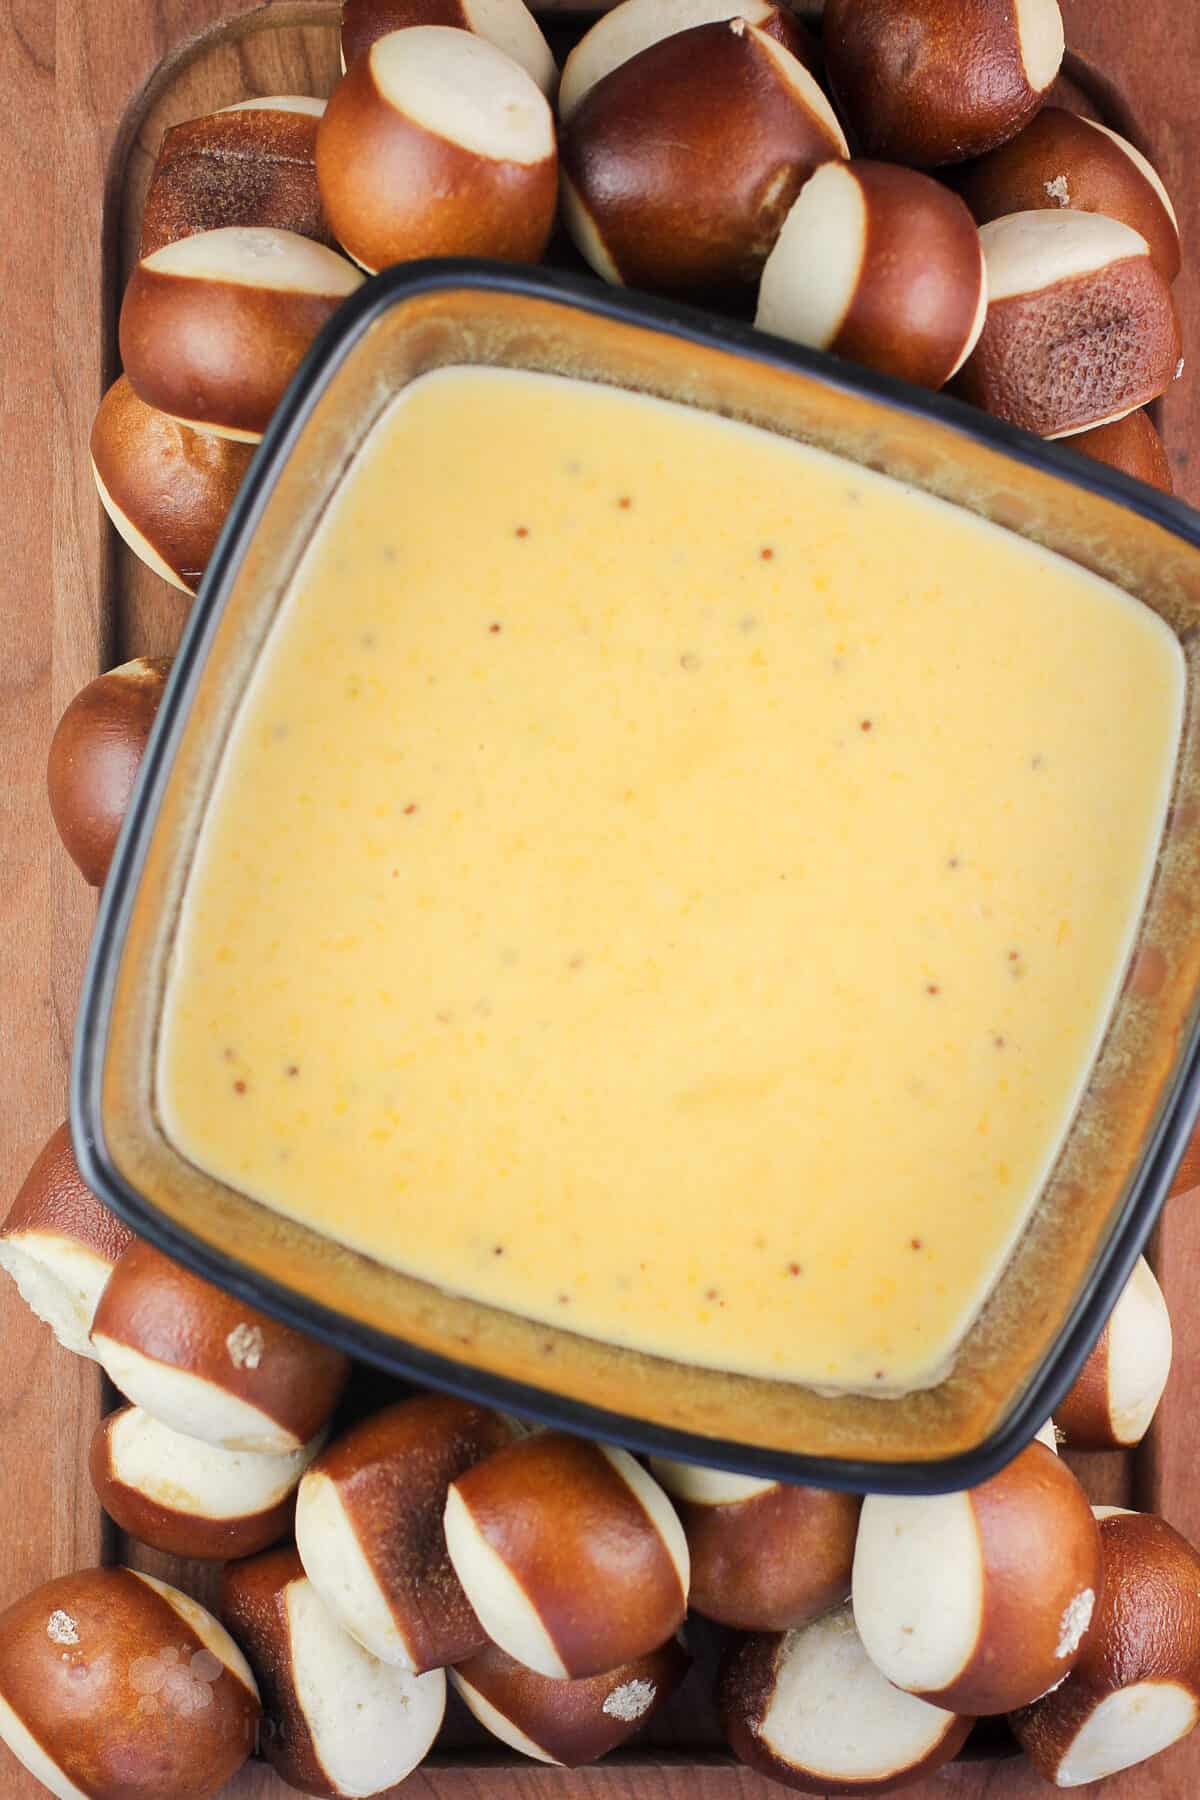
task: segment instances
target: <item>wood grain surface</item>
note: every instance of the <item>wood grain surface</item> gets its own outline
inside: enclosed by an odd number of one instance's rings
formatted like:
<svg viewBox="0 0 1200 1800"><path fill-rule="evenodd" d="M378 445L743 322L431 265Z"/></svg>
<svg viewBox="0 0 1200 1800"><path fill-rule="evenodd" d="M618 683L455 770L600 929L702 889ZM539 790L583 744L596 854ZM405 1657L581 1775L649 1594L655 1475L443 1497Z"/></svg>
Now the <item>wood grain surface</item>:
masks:
<svg viewBox="0 0 1200 1800"><path fill-rule="evenodd" d="M54 721L71 695L97 671L128 654L171 651L186 604L116 545L95 500L85 450L93 409L114 370L115 316L148 172L166 125L257 92L327 92L338 72L332 0L281 0L249 10L218 0L0 0L0 133L5 144L0 219L6 253L0 400L6 482L0 516L4 659L0 667L0 1211L47 1133L63 1117L72 1020L95 903L58 844L43 801L44 757ZM72 1568L123 1555L203 1596L211 1591L211 1573L116 1543L83 1475L86 1445L103 1403L97 1370L59 1350L5 1282L0 1285L0 1509L0 1608L38 1582ZM1200 180L1194 146L1200 65L1200 10L1192 0L1064 0L1069 43L1113 79L1179 206L1186 248L1198 247L1178 290L1187 341L1200 360ZM756 1800L778 1790L719 1756L703 1670L692 1677L648 1749L572 1775L477 1753L478 1736L453 1712L446 1741L458 1751L435 1759L404 1786L412 1800ZM1158 1235L1155 1259L1172 1308L1177 1344L1173 1379L1151 1442L1137 1458L1082 1458L1075 1464L1095 1496L1162 1511L1200 1542L1200 1420L1192 1425L1192 1397L1200 1388L1200 1155L1188 1159ZM911 1793L920 1800L1021 1800L1041 1787L1020 1761L958 1764ZM1200 1736L1154 1763L1088 1791L1112 1800L1186 1800L1200 1792ZM1163 422L1180 493L1200 505L1200 392L1191 363L1163 407ZM280 1800L286 1791L265 1769L248 1768L229 1791L238 1800ZM33 1800L43 1792L0 1751L0 1797ZM570 1L543 10L563 17L584 9Z"/></svg>

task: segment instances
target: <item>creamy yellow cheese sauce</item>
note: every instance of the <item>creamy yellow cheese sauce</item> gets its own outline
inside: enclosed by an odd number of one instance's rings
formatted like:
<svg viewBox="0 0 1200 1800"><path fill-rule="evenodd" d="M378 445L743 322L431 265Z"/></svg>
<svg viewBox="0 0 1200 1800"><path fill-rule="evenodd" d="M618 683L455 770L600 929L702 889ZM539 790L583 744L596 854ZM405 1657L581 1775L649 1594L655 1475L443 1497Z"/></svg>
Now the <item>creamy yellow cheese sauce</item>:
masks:
<svg viewBox="0 0 1200 1800"><path fill-rule="evenodd" d="M1127 961L1161 833L1181 724L1184 673L1178 644L1152 612L1088 573L974 517L833 456L657 400L545 376L465 368L425 376L393 403L344 479L284 604L232 731L186 893L161 1030L158 1092L165 1129L190 1159L278 1210L433 1283L581 1333L704 1365L887 1393L937 1379L1003 1265L1061 1145Z"/></svg>

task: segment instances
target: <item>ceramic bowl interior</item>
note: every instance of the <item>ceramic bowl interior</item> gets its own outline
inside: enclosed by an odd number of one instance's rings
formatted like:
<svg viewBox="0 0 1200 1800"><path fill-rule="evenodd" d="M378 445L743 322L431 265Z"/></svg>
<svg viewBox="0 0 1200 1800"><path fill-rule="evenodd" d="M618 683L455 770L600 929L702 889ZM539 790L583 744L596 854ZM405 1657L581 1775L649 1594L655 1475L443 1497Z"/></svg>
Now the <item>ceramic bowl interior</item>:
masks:
<svg viewBox="0 0 1200 1800"><path fill-rule="evenodd" d="M1000 1464L1034 1433L1077 1370L1149 1230L1195 1115L1200 946L1193 905L1200 888L1200 740L1196 718L1200 558L1195 514L1063 446L1043 444L956 404L701 315L561 276L443 262L398 269L371 282L342 309L295 381L251 470L193 613L104 901L80 1023L72 1116L84 1173L139 1231L240 1294L397 1371L634 1444L802 1480L907 1491L962 1486ZM826 1397L797 1385L689 1367L537 1324L435 1289L285 1220L181 1159L155 1114L152 1080L166 965L197 832L232 718L298 560L352 456L392 397L422 372L457 363L556 372L660 395L822 447L954 502L1095 570L1154 608L1181 639L1188 666L1188 708L1173 805L1130 973L1068 1140L1016 1251L942 1384L902 1398Z"/></svg>

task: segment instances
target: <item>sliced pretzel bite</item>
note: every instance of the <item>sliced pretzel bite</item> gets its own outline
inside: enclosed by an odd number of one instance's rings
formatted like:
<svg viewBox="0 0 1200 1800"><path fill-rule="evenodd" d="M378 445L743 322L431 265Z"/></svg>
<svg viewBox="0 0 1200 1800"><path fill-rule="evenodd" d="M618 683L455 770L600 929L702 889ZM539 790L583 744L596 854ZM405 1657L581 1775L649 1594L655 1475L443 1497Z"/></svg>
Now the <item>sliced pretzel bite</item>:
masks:
<svg viewBox="0 0 1200 1800"><path fill-rule="evenodd" d="M607 281L711 300L732 298L757 280L798 192L818 165L849 155L846 141L826 95L808 69L773 36L740 18L697 26L654 42L598 80L574 110L564 130L562 199L565 222L582 256Z"/></svg>
<svg viewBox="0 0 1200 1800"><path fill-rule="evenodd" d="M149 1576L119 1567L83 1569L48 1582L0 1614L0 1740L51 1794L68 1800L211 1800L237 1772L254 1748L261 1712L258 1690L245 1658L224 1627L193 1598Z"/></svg>
<svg viewBox="0 0 1200 1800"><path fill-rule="evenodd" d="M869 1495L864 1502L855 1554L852 1585L854 1617L868 1655L890 1682L939 1706L973 1716L1006 1712L1037 1698L1063 1678L1079 1659L1102 1590L1103 1571L1098 1530L1084 1491L1065 1463L1036 1441L995 1477L967 1492L916 1498Z"/></svg>
<svg viewBox="0 0 1200 1800"><path fill-rule="evenodd" d="M491 1643L449 1672L450 1680L476 1719L500 1741L534 1760L574 1768L594 1761L628 1740L665 1704L689 1670L690 1657L677 1637L672 1637L661 1647L608 1673L575 1680L551 1679L527 1669Z"/></svg>
<svg viewBox="0 0 1200 1800"><path fill-rule="evenodd" d="M1200 1554L1162 1518L1100 1506L1097 1513L1105 1570L1103 1596L1080 1659L1062 1684L1012 1717L1010 1722L1022 1747L1040 1773L1060 1788L1074 1787L1100 1781L1165 1750L1191 1732L1200 1716ZM1181 1792L1165 1775L1161 1793Z"/></svg>
<svg viewBox="0 0 1200 1800"><path fill-rule="evenodd" d="M557 150L553 115L545 96L531 75L484 36L432 23L390 32L354 61L330 101L317 137L317 170L323 204L340 245L369 273L417 257L467 255L536 263L548 242L557 202Z"/></svg>
<svg viewBox="0 0 1200 1800"><path fill-rule="evenodd" d="M88 1469L100 1504L125 1533L165 1553L192 1559L225 1561L256 1554L291 1533L296 1489L304 1470L321 1447L318 1441L300 1451L278 1455L226 1450L171 1430L137 1407L127 1406L105 1417L93 1435Z"/></svg>
<svg viewBox="0 0 1200 1800"><path fill-rule="evenodd" d="M198 431L143 403L123 375L106 392L94 421L90 441L92 472L102 505L123 540L155 573L185 593L194 595L254 451L250 444Z"/></svg>
<svg viewBox="0 0 1200 1800"><path fill-rule="evenodd" d="M67 705L54 730L47 761L47 792L51 813L65 848L88 883L99 888L105 881L128 810L132 793L171 667L170 659L138 657L107 671L86 684Z"/></svg>
<svg viewBox="0 0 1200 1800"><path fill-rule="evenodd" d="M478 34L522 67L550 99L558 87L558 70L544 34L524 0L345 0L342 10L340 43L343 70L368 51L378 39L398 30L423 26L451 27Z"/></svg>
<svg viewBox="0 0 1200 1800"><path fill-rule="evenodd" d="M978 344L957 379L957 391L983 409L1045 437L1064 437L1116 419L1162 394L1175 377L1180 357L1180 325L1168 284L1152 260L1146 240L1131 227L1099 214L1058 210L1015 213L983 226L980 235L988 271L989 311Z"/></svg>
<svg viewBox="0 0 1200 1800"><path fill-rule="evenodd" d="M133 271L122 304L119 329L121 357L131 385L143 402L195 429L256 443L314 339L342 302L363 280L361 272L335 251L293 231L270 227L229 225L180 238L142 258Z"/></svg>
<svg viewBox="0 0 1200 1800"><path fill-rule="evenodd" d="M606 1672L658 1648L682 1623L688 1602L689 1560L683 1529L663 1490L625 1450L545 1430L520 1439L460 1476L449 1488L445 1516L446 1541L453 1566L487 1636L523 1665L552 1679L579 1678Z"/></svg>
<svg viewBox="0 0 1200 1800"><path fill-rule="evenodd" d="M1073 435L1070 447L1169 494L1174 493L1174 480L1164 441L1146 411L1138 409L1113 422Z"/></svg>
<svg viewBox="0 0 1200 1800"><path fill-rule="evenodd" d="M776 1631L802 1625L848 1599L861 1497L810 1487L757 1480L654 1457L650 1469L674 1501L687 1537L691 1564L690 1608L715 1621L745 1631Z"/></svg>
<svg viewBox="0 0 1200 1800"><path fill-rule="evenodd" d="M147 1244L137 1242L123 1254L105 1290L93 1324L92 1344L111 1381L129 1400L172 1429L227 1449L282 1455L302 1452L327 1422L349 1375L349 1364L344 1354L248 1306Z"/></svg>
<svg viewBox="0 0 1200 1800"><path fill-rule="evenodd" d="M977 156L1014 137L1039 109L1060 68L1065 49L1064 28L1058 0L827 0L823 16L823 43L830 82L865 154L918 167L931 167Z"/></svg>
<svg viewBox="0 0 1200 1800"><path fill-rule="evenodd" d="M727 0L624 0L597 18L565 60L559 95L559 116L564 124L597 82L637 54L665 38L700 25L721 22L737 17L777 39L815 75L819 73L820 55L814 39L787 4L774 4L772 0L749 0L739 8Z"/></svg>
<svg viewBox="0 0 1200 1800"><path fill-rule="evenodd" d="M827 162L809 179L791 210L763 271L756 323L764 329L931 388L939 388L957 372L977 343L987 312L986 274L979 234L964 203L946 187L925 174L877 162Z"/></svg>
<svg viewBox="0 0 1200 1800"><path fill-rule="evenodd" d="M249 99L173 126L165 133L155 164L143 212L139 255L143 258L184 236L227 226L271 227L292 231L326 244L333 241L321 209L315 169L316 127L326 102L307 95L276 95Z"/></svg>
<svg viewBox="0 0 1200 1800"><path fill-rule="evenodd" d="M880 1794L904 1787L935 1771L959 1752L974 1721L932 1705L892 1686L866 1655L847 1604L796 1630L751 1635L736 1642L727 1654L719 1675L717 1701L724 1734L738 1758L759 1773L798 1791L822 1795Z"/></svg>
<svg viewBox="0 0 1200 1800"><path fill-rule="evenodd" d="M0 1230L0 1265L14 1280L27 1306L52 1329L60 1345L76 1354L95 1358L89 1334L99 1300L120 1254L133 1242L133 1232L102 1203L83 1180L75 1158L68 1125L64 1123L53 1133L31 1167Z"/></svg>
<svg viewBox="0 0 1200 1800"><path fill-rule="evenodd" d="M1119 1297L1099 1338L1071 1390L1059 1405L1057 1417L1066 1443L1071 1449L1108 1450L1131 1448L1141 1442L1149 1429L1168 1380L1172 1358L1172 1328L1164 1296L1146 1259L1139 1258L1130 1280Z"/></svg>
<svg viewBox="0 0 1200 1800"><path fill-rule="evenodd" d="M1154 262L1169 283L1180 273L1181 253L1178 219L1174 206L1158 172L1132 143L1101 123L1058 107L1046 107L1015 139L957 172L955 182L980 225L1025 210L1070 208L1103 214L1131 226L1147 240Z"/></svg>
<svg viewBox="0 0 1200 1800"><path fill-rule="evenodd" d="M309 1579L344 1628L382 1661L419 1673L470 1657L484 1646L486 1636L450 1564L442 1521L450 1482L512 1439L513 1431L502 1417L478 1404L432 1393L391 1406L353 1427L326 1449L301 1482L296 1515L296 1543Z"/></svg>
<svg viewBox="0 0 1200 1800"><path fill-rule="evenodd" d="M222 1580L221 1615L244 1649L261 1687L265 1714L261 1752L284 1782L304 1793L330 1800L368 1800L387 1794L408 1777L428 1753L442 1724L447 1683L440 1669L420 1676L381 1663L344 1631L305 1576L298 1554L290 1547L227 1566Z"/></svg>

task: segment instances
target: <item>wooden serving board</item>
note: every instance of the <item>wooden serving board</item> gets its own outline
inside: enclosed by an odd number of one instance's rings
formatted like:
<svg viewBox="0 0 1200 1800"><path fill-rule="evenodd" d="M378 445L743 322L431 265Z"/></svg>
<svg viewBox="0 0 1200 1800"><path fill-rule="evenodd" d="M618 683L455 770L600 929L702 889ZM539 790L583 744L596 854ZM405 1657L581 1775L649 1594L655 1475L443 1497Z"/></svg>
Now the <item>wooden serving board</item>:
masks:
<svg viewBox="0 0 1200 1800"><path fill-rule="evenodd" d="M252 94L329 91L338 69L334 0L279 0L246 10L237 0L40 0L0 0L0 126L9 149L0 186L0 240L5 248L0 412L5 482L0 517L4 633L0 680L0 1213L43 1140L63 1116L74 1011L95 903L58 843L44 799L44 759L54 722L73 693L98 670L134 654L172 651L187 604L128 555L105 523L87 469L86 442L96 403L115 370L115 320L151 164L165 126ZM0 1607L51 1576L102 1560L130 1560L207 1597L213 1575L122 1543L99 1510L84 1472L88 1441L110 1398L95 1367L61 1352L4 1281L0 1288ZM416 1800L756 1800L777 1791L721 1754L702 1674L694 1675L645 1748L573 1775L486 1753L471 1726L452 1714L440 1754L405 1786ZM1178 203L1192 269L1179 286L1186 338L1200 355L1200 171L1193 151L1200 8L1167 0L1063 0L1070 44L1109 76ZM1200 1155L1184 1166L1154 1254L1177 1331L1175 1371L1151 1441L1137 1456L1081 1459L1077 1465L1094 1497L1158 1510L1200 1542L1200 1421L1192 1425L1189 1402L1200 1386ZM1043 1790L1020 1761L957 1764L912 1793L927 1800L1017 1800ZM1200 505L1200 385L1189 371L1167 400L1162 419L1181 494ZM1200 1791L1200 1733L1186 1746L1103 1787L1120 1800L1181 1800ZM287 1790L263 1768L249 1767L229 1791L238 1800L281 1800ZM0 1749L0 1796L30 1800L43 1793ZM546 5L559 23L573 8Z"/></svg>

